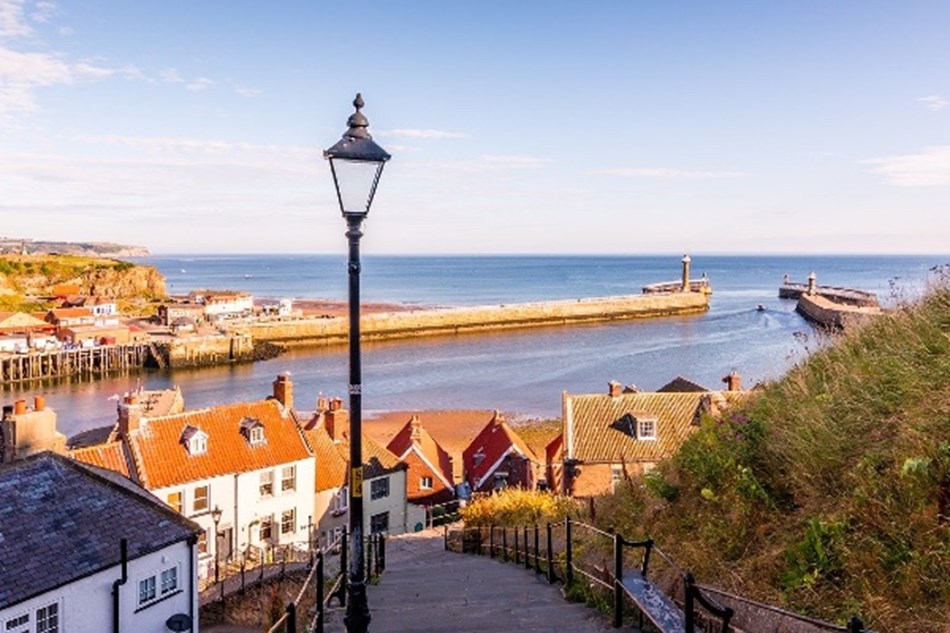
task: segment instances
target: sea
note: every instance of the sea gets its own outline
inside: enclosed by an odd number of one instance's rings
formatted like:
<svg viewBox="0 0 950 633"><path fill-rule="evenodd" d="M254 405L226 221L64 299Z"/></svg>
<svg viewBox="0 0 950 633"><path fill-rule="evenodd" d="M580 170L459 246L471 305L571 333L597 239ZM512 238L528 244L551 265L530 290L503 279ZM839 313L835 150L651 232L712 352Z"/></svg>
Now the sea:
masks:
<svg viewBox="0 0 950 633"><path fill-rule="evenodd" d="M850 287L876 292L883 306L895 306L924 292L936 269L950 262L950 256L750 256L692 255L692 278L706 274L713 289L707 314L368 343L363 344L363 402L365 418L390 410L499 409L515 420L559 417L563 393L599 393L613 380L651 391L680 375L713 389L721 387L722 376L737 370L745 387L776 379L823 342L823 336L794 311L795 302L777 298L785 274L802 283L814 271L819 284ZM681 256L366 256L362 259L362 301L427 306L491 305L636 294L648 283L680 279ZM58 413L60 430L68 436L115 421L116 397L134 388L161 389L179 385L189 408L263 398L271 393L271 383L279 373L289 372L294 383L296 409L310 411L319 395L347 397L348 353L345 346L297 349L269 361L210 368L168 371L153 370L91 381L75 380L7 389L3 397L42 395ZM242 290L261 298L322 299L346 301L347 284L345 255L162 255L135 260L158 268L166 277L168 293L181 295L198 288Z"/></svg>

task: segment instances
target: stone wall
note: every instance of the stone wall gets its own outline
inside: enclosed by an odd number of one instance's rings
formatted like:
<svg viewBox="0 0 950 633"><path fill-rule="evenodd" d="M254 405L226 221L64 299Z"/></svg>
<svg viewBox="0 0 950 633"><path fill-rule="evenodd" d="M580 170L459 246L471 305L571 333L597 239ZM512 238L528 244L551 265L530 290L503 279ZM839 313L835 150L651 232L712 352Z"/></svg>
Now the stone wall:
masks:
<svg viewBox="0 0 950 633"><path fill-rule="evenodd" d="M194 367L224 364L229 362L254 360L254 340L247 334L233 334L228 336L221 335L183 338L164 345L167 350L167 362L169 367Z"/></svg>
<svg viewBox="0 0 950 633"><path fill-rule="evenodd" d="M505 305L467 307L367 314L361 317L362 339L376 340L459 333L618 320L701 313L708 310L708 294L688 292L680 293L629 296ZM255 340L283 343L345 343L348 336L348 320L344 317L310 318L275 322L234 324L227 326L233 331L251 334Z"/></svg>

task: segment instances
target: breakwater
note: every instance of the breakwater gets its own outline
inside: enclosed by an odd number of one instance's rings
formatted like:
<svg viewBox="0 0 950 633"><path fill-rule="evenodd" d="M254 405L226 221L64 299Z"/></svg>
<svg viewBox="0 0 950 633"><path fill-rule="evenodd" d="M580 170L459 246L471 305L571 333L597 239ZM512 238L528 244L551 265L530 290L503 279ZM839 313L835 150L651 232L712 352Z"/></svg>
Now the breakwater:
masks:
<svg viewBox="0 0 950 633"><path fill-rule="evenodd" d="M495 331L509 329L576 324L703 313L709 309L709 296L707 292L673 292L665 293L516 304L402 311L365 314L361 316L361 332L363 340L382 340L425 336ZM348 318L333 317L236 323L227 326L231 332L248 334L256 341L266 341L283 345L339 344L348 340Z"/></svg>
<svg viewBox="0 0 950 633"><path fill-rule="evenodd" d="M806 293L801 295L796 306L796 311L809 321L825 327L836 328L843 328L856 325L883 313L878 306L860 306L835 302L821 295L810 295Z"/></svg>

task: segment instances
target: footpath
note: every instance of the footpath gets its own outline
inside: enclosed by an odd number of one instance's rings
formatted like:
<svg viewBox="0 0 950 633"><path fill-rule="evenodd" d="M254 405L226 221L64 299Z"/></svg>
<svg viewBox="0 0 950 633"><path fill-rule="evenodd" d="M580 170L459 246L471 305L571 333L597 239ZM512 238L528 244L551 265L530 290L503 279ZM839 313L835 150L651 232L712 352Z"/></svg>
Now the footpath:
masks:
<svg viewBox="0 0 950 633"><path fill-rule="evenodd" d="M369 628L372 633L458 633L513 632L524 633L566 631L574 633L602 633L611 629L605 616L581 604L567 602L562 598L559 585L551 585L544 576L537 576L522 567L487 558L444 551L441 530L429 530L386 539L386 569L378 585L370 585L367 591L372 620ZM328 633L343 632L342 613L334 613L327 624Z"/></svg>

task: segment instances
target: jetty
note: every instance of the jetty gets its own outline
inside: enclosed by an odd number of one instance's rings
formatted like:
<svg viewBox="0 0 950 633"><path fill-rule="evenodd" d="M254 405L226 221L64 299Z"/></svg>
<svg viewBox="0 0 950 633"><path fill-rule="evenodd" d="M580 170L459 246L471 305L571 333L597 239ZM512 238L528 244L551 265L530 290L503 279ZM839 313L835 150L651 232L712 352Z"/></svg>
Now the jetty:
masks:
<svg viewBox="0 0 950 633"><path fill-rule="evenodd" d="M779 298L797 300L796 311L808 320L821 326L838 329L856 325L883 313L875 293L860 290L840 287L818 285L816 276L813 271L808 277L807 283L793 283L786 274L779 292Z"/></svg>

